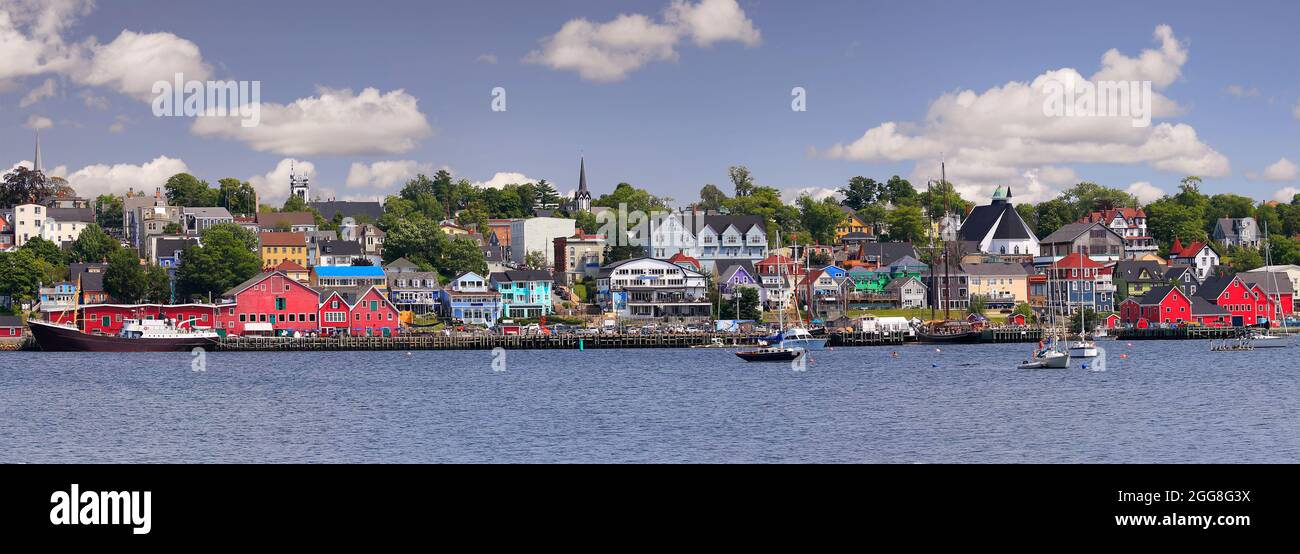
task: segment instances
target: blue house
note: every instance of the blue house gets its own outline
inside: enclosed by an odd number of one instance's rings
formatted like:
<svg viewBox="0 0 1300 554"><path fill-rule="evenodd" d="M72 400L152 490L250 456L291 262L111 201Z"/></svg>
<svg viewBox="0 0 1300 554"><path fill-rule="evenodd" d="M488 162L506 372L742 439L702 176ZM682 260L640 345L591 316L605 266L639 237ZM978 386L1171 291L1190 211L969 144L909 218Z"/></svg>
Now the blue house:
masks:
<svg viewBox="0 0 1300 554"><path fill-rule="evenodd" d="M467 272L455 278L443 289L441 296L444 316L470 324L494 326L502 315L501 293L491 290L489 280L473 272Z"/></svg>
<svg viewBox="0 0 1300 554"><path fill-rule="evenodd" d="M741 287L756 287L760 285L760 280L752 264L748 260L732 263L724 267L719 267L718 287L721 294L729 296L735 292Z"/></svg>
<svg viewBox="0 0 1300 554"><path fill-rule="evenodd" d="M489 280L492 288L500 294L503 318L534 318L553 313L552 296L553 277L550 272L542 270L507 270L507 271L491 273Z"/></svg>

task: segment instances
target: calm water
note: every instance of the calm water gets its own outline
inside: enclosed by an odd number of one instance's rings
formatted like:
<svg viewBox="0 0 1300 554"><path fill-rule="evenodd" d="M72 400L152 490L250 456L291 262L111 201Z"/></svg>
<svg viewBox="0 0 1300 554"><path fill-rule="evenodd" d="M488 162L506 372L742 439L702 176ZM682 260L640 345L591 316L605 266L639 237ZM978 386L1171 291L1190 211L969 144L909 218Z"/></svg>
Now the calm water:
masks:
<svg viewBox="0 0 1300 554"><path fill-rule="evenodd" d="M1130 346L1110 341L1107 370L1014 370L1031 345L877 348L846 348L818 353L803 373L782 364L747 364L725 350L509 351L502 372L493 371L491 352L208 353L206 372L192 372L190 354L110 354L0 353L0 462L1063 462L1294 462L1300 459L1300 369L1290 349L1210 354L1204 342L1137 342Z"/></svg>

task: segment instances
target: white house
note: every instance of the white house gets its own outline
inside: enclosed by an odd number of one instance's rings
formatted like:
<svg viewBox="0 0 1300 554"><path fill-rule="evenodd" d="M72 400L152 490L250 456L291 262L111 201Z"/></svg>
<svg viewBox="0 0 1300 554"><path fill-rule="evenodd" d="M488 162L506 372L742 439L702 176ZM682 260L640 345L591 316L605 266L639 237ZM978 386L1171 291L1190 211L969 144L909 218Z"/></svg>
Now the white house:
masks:
<svg viewBox="0 0 1300 554"><path fill-rule="evenodd" d="M729 266L738 262L757 263L767 257L769 248L764 219L758 216L713 215L695 211L685 211L671 214L661 214L651 219L646 251L651 258L667 259L679 253L699 260L704 271L712 272L719 266Z"/></svg>
<svg viewBox="0 0 1300 554"><path fill-rule="evenodd" d="M711 307L707 293L707 279L704 274L666 261L650 258L636 258L612 263L602 269L596 280L598 301L605 310L614 312L623 318L665 318L669 320L706 319L710 317Z"/></svg>
<svg viewBox="0 0 1300 554"><path fill-rule="evenodd" d="M14 231L14 247L21 247L32 238L42 236L42 226L47 215L47 207L37 204L22 204L14 207L12 224Z"/></svg>
<svg viewBox="0 0 1300 554"><path fill-rule="evenodd" d="M520 219L511 222L511 230L510 234L511 246L510 250L511 260L517 266L523 265L528 254L534 252L541 252L545 258L545 267L553 267L555 262L554 249L554 239L573 236L576 232L576 222L572 219L549 217L534 217L527 219Z"/></svg>
<svg viewBox="0 0 1300 554"><path fill-rule="evenodd" d="M1000 255L1021 256L1039 256L1039 242L1034 233L1019 215L1010 199L1012 195L1009 187L998 187L993 194L991 204L975 207L962 224L958 234L959 240L978 243L981 252Z"/></svg>

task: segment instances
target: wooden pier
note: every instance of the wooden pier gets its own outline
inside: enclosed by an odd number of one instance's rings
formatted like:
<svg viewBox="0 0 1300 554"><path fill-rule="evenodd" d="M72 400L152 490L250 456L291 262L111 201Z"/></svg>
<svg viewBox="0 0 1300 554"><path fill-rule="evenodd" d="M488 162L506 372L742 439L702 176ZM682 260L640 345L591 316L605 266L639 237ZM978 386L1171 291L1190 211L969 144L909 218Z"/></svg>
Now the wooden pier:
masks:
<svg viewBox="0 0 1300 554"><path fill-rule="evenodd" d="M1007 327L998 327L987 329L982 332L981 343L1014 343L1037 342L1043 338L1043 329L1038 327L1026 327L1009 326Z"/></svg>
<svg viewBox="0 0 1300 554"><path fill-rule="evenodd" d="M1240 328L1224 327L1186 327L1178 328L1121 329L1116 334L1117 340L1190 340L1239 338L1243 334L1244 330Z"/></svg>

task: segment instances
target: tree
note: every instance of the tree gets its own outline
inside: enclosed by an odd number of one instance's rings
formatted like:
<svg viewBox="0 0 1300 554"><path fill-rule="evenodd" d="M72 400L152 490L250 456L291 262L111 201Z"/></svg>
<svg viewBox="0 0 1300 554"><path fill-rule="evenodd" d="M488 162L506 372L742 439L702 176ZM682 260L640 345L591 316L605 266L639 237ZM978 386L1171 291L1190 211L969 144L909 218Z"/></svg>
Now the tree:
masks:
<svg viewBox="0 0 1300 554"><path fill-rule="evenodd" d="M77 240L73 242L71 249L71 260L75 262L94 263L103 262L111 257L109 256L121 248L119 242L107 234L96 224L91 224L86 226L78 236Z"/></svg>
<svg viewBox="0 0 1300 554"><path fill-rule="evenodd" d="M443 255L435 265L440 274L449 279L453 278L468 271L472 271L480 275L486 275L487 267L484 253L475 240L464 236L459 236L450 241L444 250Z"/></svg>
<svg viewBox="0 0 1300 554"><path fill-rule="evenodd" d="M884 184L879 183L872 179L860 176L856 176L849 179L847 185L837 191L844 195L841 204L856 211L880 201L888 201L888 190Z"/></svg>
<svg viewBox="0 0 1300 554"><path fill-rule="evenodd" d="M169 203L174 206L199 207L213 207L218 205L218 190L210 188L207 182L203 181L188 173L179 173L169 178L164 185L165 194Z"/></svg>
<svg viewBox="0 0 1300 554"><path fill-rule="evenodd" d="M965 200L955 189L954 185L947 181L938 181L928 190L917 195L919 205L925 208L927 214L937 218L946 213L960 215L967 213L973 207L973 203Z"/></svg>
<svg viewBox="0 0 1300 554"><path fill-rule="evenodd" d="M896 206L901 205L910 205L916 203L918 199L918 193L909 181L898 176L894 175L887 181L886 186L889 201Z"/></svg>
<svg viewBox="0 0 1300 554"><path fill-rule="evenodd" d="M719 308L719 319L735 319L761 321L763 317L757 287L745 286L737 289L729 300L725 299L718 302ZM737 314L737 303L739 310Z"/></svg>
<svg viewBox="0 0 1300 554"><path fill-rule="evenodd" d="M863 207L856 212L857 217L865 224L871 228L873 234L879 235L887 223L888 217L890 212L882 204L871 204Z"/></svg>
<svg viewBox="0 0 1300 554"><path fill-rule="evenodd" d="M1229 261L1229 265L1238 272L1245 272L1264 266L1264 261L1263 257L1258 250L1250 248L1233 247L1228 253Z"/></svg>
<svg viewBox="0 0 1300 554"><path fill-rule="evenodd" d="M536 204L543 206L555 206L559 204L560 198L554 187L543 178L536 183Z"/></svg>
<svg viewBox="0 0 1300 554"><path fill-rule="evenodd" d="M1017 314L1025 316L1026 322L1030 322L1034 321L1035 317L1032 306L1029 303L1021 302L1014 307L1012 311L1012 315L1017 315Z"/></svg>
<svg viewBox="0 0 1300 554"><path fill-rule="evenodd" d="M971 295L969 299L968 309L968 313L983 316L987 308L987 302L985 297L981 295Z"/></svg>
<svg viewBox="0 0 1300 554"><path fill-rule="evenodd" d="M755 187L753 178L747 167L743 166L731 166L729 169L729 175L734 187L734 196L739 197L746 196L752 193Z"/></svg>
<svg viewBox="0 0 1300 554"><path fill-rule="evenodd" d="M728 198L726 194L716 186L712 184L706 184L700 191L700 202L696 205L699 209L707 211L718 211L722 210Z"/></svg>
<svg viewBox="0 0 1300 554"><path fill-rule="evenodd" d="M49 277L54 271L54 267L30 249L21 248L10 252L0 252L0 293L11 298L15 309L23 303L34 302L38 297L38 289L41 284L52 282Z"/></svg>
<svg viewBox="0 0 1300 554"><path fill-rule="evenodd" d="M771 187L760 186L753 189L749 195L730 199L726 204L727 211L734 215L752 215L762 217L765 221L769 243L775 244L775 232L780 231L786 240L787 245L794 241L793 234L800 229L800 213L797 208L786 203L781 199L779 190Z"/></svg>
<svg viewBox="0 0 1300 554"><path fill-rule="evenodd" d="M927 238L928 225L920 206L899 206L887 215L888 230L888 239L892 241L911 242L917 243L922 242Z"/></svg>
<svg viewBox="0 0 1300 554"><path fill-rule="evenodd" d="M228 223L215 225L203 231L201 238L202 246L189 246L182 252L180 265L176 271L176 288L178 297L187 299L213 297L218 297L226 291L261 272L261 259L255 251L258 244L258 236L235 224Z"/></svg>
<svg viewBox="0 0 1300 554"><path fill-rule="evenodd" d="M800 222L809 233L813 240L819 244L832 244L835 239L835 230L846 220L846 215L840 207L839 203L832 198L826 198L820 202L813 200L809 195L803 195L798 200L800 211Z"/></svg>
<svg viewBox="0 0 1300 554"><path fill-rule="evenodd" d="M541 251L528 251L525 257L524 266L529 269L546 269L547 265L545 253Z"/></svg>
<svg viewBox="0 0 1300 554"><path fill-rule="evenodd" d="M52 242L41 237L33 237L26 242L20 249L29 251L38 258L53 266L67 266L67 257L65 253L59 246Z"/></svg>
<svg viewBox="0 0 1300 554"><path fill-rule="evenodd" d="M257 213L256 198L256 192L250 183L233 178L223 178L218 181L218 205L226 209L233 214L253 214Z"/></svg>
<svg viewBox="0 0 1300 554"><path fill-rule="evenodd" d="M1166 197L1147 205L1144 209L1148 219L1148 229L1152 236L1160 243L1166 246L1179 239L1185 242L1205 240L1206 236L1202 209L1187 205L1176 197Z"/></svg>
<svg viewBox="0 0 1300 554"><path fill-rule="evenodd" d="M1065 198L1059 197L1048 201L1039 203L1035 208L1034 229L1039 238L1046 237L1063 226L1077 220L1075 207Z"/></svg>
<svg viewBox="0 0 1300 554"><path fill-rule="evenodd" d="M1017 212L1023 220L1035 234L1040 239L1045 236L1038 233L1037 229L1038 225L1037 218L1037 213L1035 205L1027 203L1022 203L1015 206Z"/></svg>
<svg viewBox="0 0 1300 554"><path fill-rule="evenodd" d="M168 303L172 302L172 289L170 276L165 268L157 265L149 265L144 272L145 290L145 300L154 303Z"/></svg>
<svg viewBox="0 0 1300 554"><path fill-rule="evenodd" d="M139 258L129 250L122 249L114 252L104 272L103 281L104 290L119 303L132 304L137 303L144 299L148 292L148 283L146 279L146 270L141 266Z"/></svg>
<svg viewBox="0 0 1300 554"><path fill-rule="evenodd" d="M102 194L97 197L94 203L94 209L97 223L101 228L108 229L121 230L123 225L123 202L122 198L111 194Z"/></svg>
<svg viewBox="0 0 1300 554"><path fill-rule="evenodd" d="M7 206L13 206L21 204L35 203L54 195L55 189L51 181L41 172L21 166L17 166L8 173L4 175L3 182L0 186L0 205Z"/></svg>
<svg viewBox="0 0 1300 554"><path fill-rule="evenodd" d="M306 200L296 195L290 195L284 203L280 211L283 212L299 212L308 211L308 206Z"/></svg>

